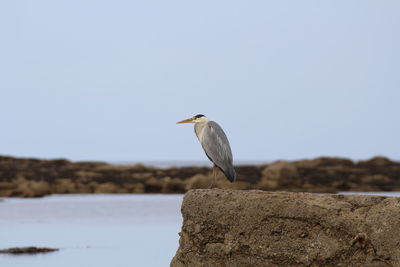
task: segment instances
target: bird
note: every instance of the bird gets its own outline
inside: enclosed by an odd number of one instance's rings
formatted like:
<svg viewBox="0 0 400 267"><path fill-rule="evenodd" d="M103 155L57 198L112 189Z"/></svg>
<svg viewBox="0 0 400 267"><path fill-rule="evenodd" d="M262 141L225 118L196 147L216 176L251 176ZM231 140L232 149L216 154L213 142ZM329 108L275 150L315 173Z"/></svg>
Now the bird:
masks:
<svg viewBox="0 0 400 267"><path fill-rule="evenodd" d="M188 123L194 123L194 130L197 137L206 155L213 164L213 175L214 179L210 187L211 188L215 185L216 179L217 169L221 170L225 176L230 182L234 182L236 179L236 173L233 166L233 158L232 153L228 139L221 126L214 121L210 120L203 114L199 114L187 119L177 122L177 124Z"/></svg>

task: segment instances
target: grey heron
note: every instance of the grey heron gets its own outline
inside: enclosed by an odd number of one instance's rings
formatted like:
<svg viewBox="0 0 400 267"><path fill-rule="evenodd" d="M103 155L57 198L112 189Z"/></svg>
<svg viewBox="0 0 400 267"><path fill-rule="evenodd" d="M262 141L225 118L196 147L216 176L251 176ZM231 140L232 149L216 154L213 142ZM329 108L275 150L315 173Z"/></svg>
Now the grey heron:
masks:
<svg viewBox="0 0 400 267"><path fill-rule="evenodd" d="M221 170L230 182L234 182L236 179L236 175L235 171L233 167L233 159L231 150L229 142L222 128L215 122L210 120L206 116L199 114L188 119L177 122L177 124L186 123L194 123L194 127L195 133L203 148L207 157L208 157L213 164L213 175L214 179L211 188L215 183L216 178L216 174L217 168Z"/></svg>

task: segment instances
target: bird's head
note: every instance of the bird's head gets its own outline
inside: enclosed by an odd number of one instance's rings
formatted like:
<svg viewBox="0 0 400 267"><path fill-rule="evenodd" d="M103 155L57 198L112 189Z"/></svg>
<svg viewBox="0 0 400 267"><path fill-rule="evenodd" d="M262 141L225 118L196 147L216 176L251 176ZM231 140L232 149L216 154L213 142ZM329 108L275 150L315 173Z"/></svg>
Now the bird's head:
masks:
<svg viewBox="0 0 400 267"><path fill-rule="evenodd" d="M197 115L196 115L188 119L187 119L177 122L177 124L186 123L199 123L208 121L208 119L205 115L199 114Z"/></svg>

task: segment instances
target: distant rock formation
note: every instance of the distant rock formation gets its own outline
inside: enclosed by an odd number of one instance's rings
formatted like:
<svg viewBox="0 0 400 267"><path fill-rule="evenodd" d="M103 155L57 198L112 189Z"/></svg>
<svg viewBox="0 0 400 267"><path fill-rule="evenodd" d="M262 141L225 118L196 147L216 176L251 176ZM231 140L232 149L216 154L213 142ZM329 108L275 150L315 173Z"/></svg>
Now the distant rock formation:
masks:
<svg viewBox="0 0 400 267"><path fill-rule="evenodd" d="M5 249L1 249L0 252L2 254L12 254L16 255L25 254L35 254L53 252L60 250L55 248L37 247L32 246L30 247L17 247Z"/></svg>
<svg viewBox="0 0 400 267"><path fill-rule="evenodd" d="M214 190L191 190L185 196L182 206L183 224L180 236L179 247L171 263L171 267L196 266L239 266L243 267L270 266L400 266L400 198L359 195L322 195L307 193L281 192L267 192L256 190L246 191L213 189Z"/></svg>
<svg viewBox="0 0 400 267"><path fill-rule="evenodd" d="M50 194L85 193L184 193L191 189L206 188L211 184L212 176L210 168L202 167L185 167L157 168L145 166L141 164L121 166L98 162L71 162L67 160L46 160L19 158L0 156L0 197L39 197ZM220 174L217 183L218 188L233 189L258 189L270 191L280 190L291 191L324 192L353 191L400 191L400 164L383 157L376 157L369 160L356 162L346 159L322 157L310 160L288 161L279 161L268 164L256 166L235 166L238 181L231 183Z"/></svg>

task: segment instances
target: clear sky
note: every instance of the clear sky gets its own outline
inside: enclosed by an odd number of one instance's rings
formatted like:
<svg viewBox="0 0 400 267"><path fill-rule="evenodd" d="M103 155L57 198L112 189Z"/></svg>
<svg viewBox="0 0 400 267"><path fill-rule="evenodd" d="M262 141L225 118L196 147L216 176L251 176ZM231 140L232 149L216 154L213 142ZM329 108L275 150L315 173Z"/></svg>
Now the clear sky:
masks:
<svg viewBox="0 0 400 267"><path fill-rule="evenodd" d="M319 156L339 156L362 160L378 154L400 160L400 0L272 1L210 1L52 0L1 0L0 8L0 154L29 157L54 158L62 157L74 160L142 161L155 160L207 160L194 134L192 125L175 125L176 121L201 113L218 122L227 133L236 160L264 160L308 158Z"/></svg>

